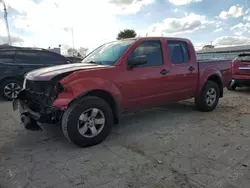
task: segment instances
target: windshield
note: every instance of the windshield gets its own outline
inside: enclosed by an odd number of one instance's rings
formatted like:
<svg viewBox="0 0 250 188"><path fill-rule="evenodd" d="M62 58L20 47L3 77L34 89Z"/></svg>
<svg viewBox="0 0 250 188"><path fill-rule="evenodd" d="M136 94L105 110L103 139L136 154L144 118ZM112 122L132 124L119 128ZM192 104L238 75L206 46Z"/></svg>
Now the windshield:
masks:
<svg viewBox="0 0 250 188"><path fill-rule="evenodd" d="M82 62L83 63L93 63L107 65L114 65L116 62L121 56L135 40L133 39L129 40L119 41L117 41L105 44L101 46L89 54Z"/></svg>

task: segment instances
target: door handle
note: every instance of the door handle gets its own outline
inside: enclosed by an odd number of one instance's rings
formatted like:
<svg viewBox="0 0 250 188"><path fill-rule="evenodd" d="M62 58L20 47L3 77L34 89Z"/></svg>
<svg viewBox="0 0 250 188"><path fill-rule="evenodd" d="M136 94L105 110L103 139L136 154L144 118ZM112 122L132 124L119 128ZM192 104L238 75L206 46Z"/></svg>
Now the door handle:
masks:
<svg viewBox="0 0 250 188"><path fill-rule="evenodd" d="M165 69L161 70L160 74L165 75L168 73L169 73L169 71Z"/></svg>
<svg viewBox="0 0 250 188"><path fill-rule="evenodd" d="M192 72L193 70L194 72L195 68L191 66L191 68L190 66L188 70Z"/></svg>

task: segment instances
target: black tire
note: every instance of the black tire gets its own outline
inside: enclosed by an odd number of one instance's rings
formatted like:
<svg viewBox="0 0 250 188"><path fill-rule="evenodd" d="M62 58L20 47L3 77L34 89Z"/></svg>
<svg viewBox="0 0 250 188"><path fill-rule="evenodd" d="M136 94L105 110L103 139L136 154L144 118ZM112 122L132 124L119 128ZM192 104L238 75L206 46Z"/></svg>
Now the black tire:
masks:
<svg viewBox="0 0 250 188"><path fill-rule="evenodd" d="M109 105L109 104L104 101L103 99L97 97L91 96L87 96L77 101L70 106L64 113L62 117L62 129L65 136L69 141L75 144L80 147L87 147L95 145L103 141L109 134L110 133L113 126L113 115L112 110ZM92 108L96 108L102 111L105 119L105 121L103 129L96 136L91 138L81 135L77 127L79 118L83 112Z"/></svg>
<svg viewBox="0 0 250 188"><path fill-rule="evenodd" d="M19 86L21 90L22 88L22 82L20 80L14 79L8 79L4 80L4 81L0 83L0 94L4 99L9 100L10 100L10 101L14 99L15 97L14 98L7 95L6 96L5 88L7 85L13 83Z"/></svg>
<svg viewBox="0 0 250 188"><path fill-rule="evenodd" d="M215 109L219 101L219 92L220 92L218 84L212 81L207 81L204 86L201 92L200 96L196 97L195 100L196 105L199 110L203 112L207 112L211 111ZM212 105L209 105L206 100L207 98L207 94L209 90L210 90L213 89L217 92L216 93L214 104L213 102Z"/></svg>

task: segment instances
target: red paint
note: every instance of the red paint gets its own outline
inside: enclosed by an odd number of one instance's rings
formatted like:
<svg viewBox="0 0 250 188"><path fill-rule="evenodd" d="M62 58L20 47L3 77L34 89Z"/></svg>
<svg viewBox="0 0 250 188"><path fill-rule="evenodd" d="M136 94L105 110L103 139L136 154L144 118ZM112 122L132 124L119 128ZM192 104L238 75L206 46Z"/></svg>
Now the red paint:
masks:
<svg viewBox="0 0 250 188"><path fill-rule="evenodd" d="M250 70L241 70L238 68L243 67L249 67L250 69L250 62L240 61L241 60L237 60L233 61L232 65L232 69L233 79L243 80L250 81Z"/></svg>
<svg viewBox="0 0 250 188"><path fill-rule="evenodd" d="M227 86L231 79L231 62L227 61L218 61L197 63L196 54L192 44L188 39L155 37L138 38L121 57L114 66L98 66L86 67L79 66L75 72L62 79L61 82L66 89L65 93L61 93L53 105L62 108L66 107L73 99L91 90L103 90L111 94L119 104L121 110L124 110L138 108L151 107L170 102L183 100L194 97L199 94L204 84L211 75L216 75L223 81L223 87ZM157 39L161 41L163 54L164 64L160 66L139 68L135 68L131 70L127 70L127 57L137 46L141 42L147 40L157 40ZM188 63L173 65L171 64L169 51L165 40L176 40L185 41L188 45L190 56ZM165 75L161 75L160 72L163 69L169 70L169 73ZM60 74L60 70L65 71L68 67L65 66L61 69L57 70L56 74ZM192 72L188 70L190 66L196 69ZM43 77L44 79L47 73L43 73ZM50 73L48 77L52 76L52 72Z"/></svg>

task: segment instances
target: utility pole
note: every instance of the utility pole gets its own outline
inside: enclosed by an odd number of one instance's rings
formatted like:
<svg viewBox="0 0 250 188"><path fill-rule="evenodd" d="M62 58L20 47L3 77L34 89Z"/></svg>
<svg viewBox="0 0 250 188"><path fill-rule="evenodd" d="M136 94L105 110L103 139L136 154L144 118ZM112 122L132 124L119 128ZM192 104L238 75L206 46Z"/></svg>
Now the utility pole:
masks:
<svg viewBox="0 0 250 188"><path fill-rule="evenodd" d="M11 40L9 28L8 21L8 16L7 18L8 14L7 9L4 1L2 1L4 8L4 17L6 25L6 28L8 36L8 42L10 46L11 44Z"/></svg>
<svg viewBox="0 0 250 188"><path fill-rule="evenodd" d="M72 46L73 50L72 51L74 57L74 36L73 27L71 28L72 36Z"/></svg>

